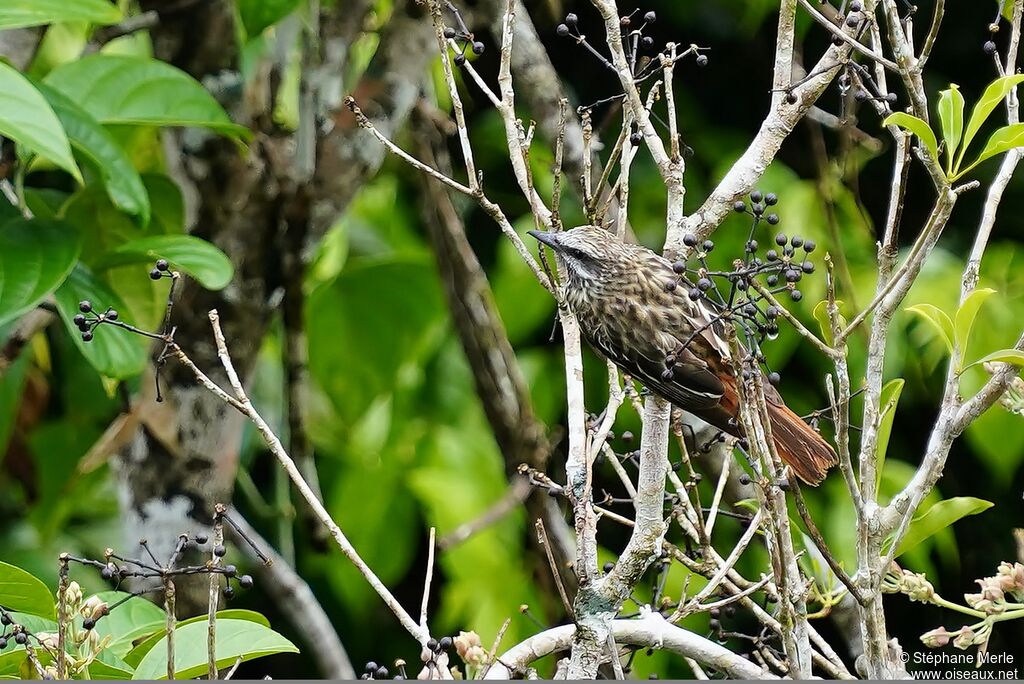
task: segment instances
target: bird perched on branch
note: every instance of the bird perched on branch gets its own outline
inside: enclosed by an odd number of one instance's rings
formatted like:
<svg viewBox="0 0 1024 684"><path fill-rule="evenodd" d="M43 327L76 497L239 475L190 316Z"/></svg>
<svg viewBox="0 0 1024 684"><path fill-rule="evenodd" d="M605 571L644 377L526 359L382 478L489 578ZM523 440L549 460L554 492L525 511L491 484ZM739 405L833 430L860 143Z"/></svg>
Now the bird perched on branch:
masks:
<svg viewBox="0 0 1024 684"><path fill-rule="evenodd" d="M679 282L679 273L667 259L642 246L622 243L604 229L592 225L561 232L528 231L530 235L551 248L565 271L564 291L567 304L578 319L583 336L593 349L662 398L733 436L742 438L736 375L720 314L711 304L691 300L684 289L669 284ZM818 484L838 458L830 445L787 406L770 382L763 383L773 440L779 456L805 483Z"/></svg>

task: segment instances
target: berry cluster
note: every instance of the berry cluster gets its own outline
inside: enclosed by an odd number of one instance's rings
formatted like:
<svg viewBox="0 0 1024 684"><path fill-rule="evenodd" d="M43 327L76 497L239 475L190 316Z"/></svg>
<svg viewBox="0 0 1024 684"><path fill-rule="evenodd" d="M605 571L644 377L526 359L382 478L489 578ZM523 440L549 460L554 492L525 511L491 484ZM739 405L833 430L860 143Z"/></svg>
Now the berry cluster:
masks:
<svg viewBox="0 0 1024 684"><path fill-rule="evenodd" d="M88 300L79 301L79 313L74 316L72 320L81 333L82 340L89 343L94 337L94 329L104 323L119 323L119 314L117 310L109 307L103 313L95 313L92 303Z"/></svg>
<svg viewBox="0 0 1024 684"><path fill-rule="evenodd" d="M443 31L444 38L448 40L455 40L459 45L459 51L453 56L453 62L458 66L463 66L467 60L466 53L468 49L478 56L486 52L484 43L476 39L475 35L468 29L461 15L455 6L446 0L445 5L455 18L459 28L445 27Z"/></svg>
<svg viewBox="0 0 1024 684"><path fill-rule="evenodd" d="M671 266L676 276L665 282L664 287L669 292L681 291L693 302L703 302L711 315L709 323L693 331L676 352L666 357L663 378L670 381L677 358L690 341L710 327L726 322L735 324L751 357L763 364L764 358L759 346L767 339L775 339L779 332L778 318L783 311L767 297L786 293L793 302L800 302L804 296L798 286L805 275L815 273L815 265L808 257L816 248L816 242L797 235L775 234L772 248L763 251L755 236L762 223L777 227L781 218L770 209L778 203L778 195L754 190L746 200L737 200L733 206L734 212L748 216L752 219L742 258L734 259L730 270L718 270L709 265L708 258L715 248L715 243L709 239L701 241L694 235L685 235L683 244L694 252L690 262L678 261ZM767 377L774 385L780 381L778 373L769 372Z"/></svg>

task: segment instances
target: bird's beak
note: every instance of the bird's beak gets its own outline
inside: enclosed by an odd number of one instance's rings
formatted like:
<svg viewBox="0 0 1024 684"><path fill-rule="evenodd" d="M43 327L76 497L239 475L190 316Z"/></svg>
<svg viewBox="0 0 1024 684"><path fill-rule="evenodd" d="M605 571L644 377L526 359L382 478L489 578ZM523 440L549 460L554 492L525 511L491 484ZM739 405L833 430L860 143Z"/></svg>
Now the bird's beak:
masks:
<svg viewBox="0 0 1024 684"><path fill-rule="evenodd" d="M531 230L526 232L540 242L549 246L557 250L559 245L557 234L558 233L533 230Z"/></svg>

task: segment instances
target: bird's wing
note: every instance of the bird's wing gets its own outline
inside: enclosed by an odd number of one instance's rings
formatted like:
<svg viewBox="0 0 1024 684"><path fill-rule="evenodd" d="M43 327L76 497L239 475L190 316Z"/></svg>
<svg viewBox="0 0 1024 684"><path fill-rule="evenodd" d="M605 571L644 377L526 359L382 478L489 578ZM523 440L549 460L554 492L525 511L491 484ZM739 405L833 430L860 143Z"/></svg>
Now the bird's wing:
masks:
<svg viewBox="0 0 1024 684"><path fill-rule="evenodd" d="M607 336L598 331L583 332L589 344L600 354L652 391L684 410L697 411L715 408L724 394L724 385L708 367L687 349L678 355L671 378L662 377L665 370L665 358L678 343L666 344L664 339L648 340L649 344L634 344L625 348L620 344L611 344ZM663 335L659 337L671 339L671 335Z"/></svg>

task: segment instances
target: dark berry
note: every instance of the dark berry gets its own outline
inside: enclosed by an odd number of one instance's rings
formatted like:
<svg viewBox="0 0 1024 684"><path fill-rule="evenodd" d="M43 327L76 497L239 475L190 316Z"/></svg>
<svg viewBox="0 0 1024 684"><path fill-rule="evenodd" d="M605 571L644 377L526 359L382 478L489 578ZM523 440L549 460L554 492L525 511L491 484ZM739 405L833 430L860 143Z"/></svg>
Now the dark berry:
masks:
<svg viewBox="0 0 1024 684"><path fill-rule="evenodd" d="M778 202L778 197L776 193L767 193L764 200L766 205L771 206L775 206Z"/></svg>
<svg viewBox="0 0 1024 684"><path fill-rule="evenodd" d="M673 369L669 368L664 370L661 374L662 380L666 381L671 381L674 376Z"/></svg>
<svg viewBox="0 0 1024 684"><path fill-rule="evenodd" d="M707 252L711 252L714 248L714 242L710 240L705 240L702 245L703 251Z"/></svg>
<svg viewBox="0 0 1024 684"><path fill-rule="evenodd" d="M860 18L855 14L852 14L847 18L846 23L848 27L854 28L858 26L860 22Z"/></svg>
<svg viewBox="0 0 1024 684"><path fill-rule="evenodd" d="M995 42L990 40L983 43L983 50L986 54L991 55L995 54L997 50L997 46Z"/></svg>
<svg viewBox="0 0 1024 684"><path fill-rule="evenodd" d="M815 268L814 264L809 261L804 261L801 265L802 270L806 273L810 274L814 272Z"/></svg>
<svg viewBox="0 0 1024 684"><path fill-rule="evenodd" d="M80 313L74 316L73 321L74 325L81 330L85 330L87 326L85 316Z"/></svg>
<svg viewBox="0 0 1024 684"><path fill-rule="evenodd" d="M789 104L795 104L798 99L794 92L790 92L786 94L785 101Z"/></svg>
<svg viewBox="0 0 1024 684"><path fill-rule="evenodd" d="M614 563L612 562L606 562L603 566L603 572L608 573L614 568Z"/></svg>
<svg viewBox="0 0 1024 684"><path fill-rule="evenodd" d="M386 679L389 674L388 670L384 665L375 670L374 675L376 679Z"/></svg>
<svg viewBox="0 0 1024 684"><path fill-rule="evenodd" d="M802 295L801 291L794 289L790 294L791 299L795 302L801 301L803 295Z"/></svg>
<svg viewBox="0 0 1024 684"><path fill-rule="evenodd" d="M645 50L651 50L654 45L654 39L648 36L644 36L641 40L641 47Z"/></svg>
<svg viewBox="0 0 1024 684"><path fill-rule="evenodd" d="M621 435L621 439L625 442L631 442L634 437L633 433L630 431L626 431Z"/></svg>
<svg viewBox="0 0 1024 684"><path fill-rule="evenodd" d="M118 310L113 309L109 309L105 314L105 318L109 320L114 321L118 320L119 316Z"/></svg>
<svg viewBox="0 0 1024 684"><path fill-rule="evenodd" d="M94 628L96 623L94 619L90 618L85 618L82 623L82 627L86 630L90 630Z"/></svg>
<svg viewBox="0 0 1024 684"><path fill-rule="evenodd" d="M225 599L229 600L233 599L235 595L235 591L232 586L228 585L223 590L223 595Z"/></svg>
<svg viewBox="0 0 1024 684"><path fill-rule="evenodd" d="M785 278L787 282L797 282L800 278L800 274L796 271L791 269L786 271Z"/></svg>
<svg viewBox="0 0 1024 684"><path fill-rule="evenodd" d="M158 270L162 271L166 271L170 268L167 260L163 259L158 259L155 265Z"/></svg>
<svg viewBox="0 0 1024 684"><path fill-rule="evenodd" d="M559 24L556 28L556 34L560 37L566 37L570 34L570 30L567 25L563 23L564 24Z"/></svg>
<svg viewBox="0 0 1024 684"><path fill-rule="evenodd" d="M460 53L460 54L455 55L453 62L458 66L463 66L466 61L465 55Z"/></svg>
<svg viewBox="0 0 1024 684"><path fill-rule="evenodd" d="M776 250L772 249L766 252L765 255L766 260L770 262L778 261L778 253Z"/></svg>
<svg viewBox="0 0 1024 684"><path fill-rule="evenodd" d="M763 198L762 192L758 190L755 190L750 193L750 200L754 203L760 203Z"/></svg>
<svg viewBox="0 0 1024 684"><path fill-rule="evenodd" d="M805 240L803 244L803 248L806 253L810 253L814 251L816 247L816 243L812 240Z"/></svg>
<svg viewBox="0 0 1024 684"><path fill-rule="evenodd" d="M742 438L738 440L737 445L741 450L747 451L749 448L749 443L746 438Z"/></svg>
<svg viewBox="0 0 1024 684"><path fill-rule="evenodd" d="M439 645L437 639L432 638L427 641L426 646L427 649L433 652L437 651Z"/></svg>
<svg viewBox="0 0 1024 684"><path fill-rule="evenodd" d="M766 277L766 282L769 287L773 287L777 285L778 281L778 275L773 274Z"/></svg>
<svg viewBox="0 0 1024 684"><path fill-rule="evenodd" d="M774 213L769 213L765 218L767 222L771 225L777 225L780 219L778 215Z"/></svg>
<svg viewBox="0 0 1024 684"><path fill-rule="evenodd" d="M452 638L449 636L444 636L439 641L439 648L443 651L448 651L452 648L453 642Z"/></svg>
<svg viewBox="0 0 1024 684"><path fill-rule="evenodd" d="M697 287L703 291L707 291L711 288L713 284L711 280L706 277L701 277L697 282Z"/></svg>
<svg viewBox="0 0 1024 684"><path fill-rule="evenodd" d="M195 542L201 545L206 544L208 540L208 536L204 534L199 534L195 536Z"/></svg>
<svg viewBox="0 0 1024 684"><path fill-rule="evenodd" d="M773 305L766 308L765 315L769 320L776 318L779 314L779 309Z"/></svg>
<svg viewBox="0 0 1024 684"><path fill-rule="evenodd" d="M786 235L781 233L775 236L775 243L780 246L786 245L788 240Z"/></svg>
<svg viewBox="0 0 1024 684"><path fill-rule="evenodd" d="M213 549L213 554L218 557L223 557L226 553L226 549L224 545L218 545Z"/></svg>
<svg viewBox="0 0 1024 684"><path fill-rule="evenodd" d="M451 27L446 27L444 30L444 37L448 39L452 39L455 37L456 33L455 29Z"/></svg>
<svg viewBox="0 0 1024 684"><path fill-rule="evenodd" d="M850 12L860 12L863 7L861 0L853 0L850 5Z"/></svg>
<svg viewBox="0 0 1024 684"><path fill-rule="evenodd" d="M101 571L101 577L105 580L110 580L113 578L114 574L113 570L109 566L105 566Z"/></svg>
<svg viewBox="0 0 1024 684"><path fill-rule="evenodd" d="M90 342L94 337L93 331L88 330L84 330L81 335L83 342Z"/></svg>
<svg viewBox="0 0 1024 684"><path fill-rule="evenodd" d="M0 624L6 626L12 624L12 621L10 617L7 613L0 613Z"/></svg>
<svg viewBox="0 0 1024 684"><path fill-rule="evenodd" d="M88 300L84 300L79 303L79 310L83 313L90 313L92 310L92 303Z"/></svg>
<svg viewBox="0 0 1024 684"><path fill-rule="evenodd" d="M673 271L677 274L681 274L685 272L686 266L684 262L678 261L673 263L672 267Z"/></svg>
<svg viewBox="0 0 1024 684"><path fill-rule="evenodd" d="M578 16L574 13L568 13L565 18L565 23L571 26L576 26L578 22Z"/></svg>
<svg viewBox="0 0 1024 684"><path fill-rule="evenodd" d="M475 41L472 45L472 50L476 55L480 55L484 53L485 47L484 43L479 41Z"/></svg>
<svg viewBox="0 0 1024 684"><path fill-rule="evenodd" d="M160 280L163 276L159 269L154 268L153 270L149 272L149 277L155 280Z"/></svg>
<svg viewBox="0 0 1024 684"><path fill-rule="evenodd" d="M377 663L373 661L368 661L365 666L364 669L367 673L376 671L379 667Z"/></svg>
<svg viewBox="0 0 1024 684"><path fill-rule="evenodd" d="M756 240L750 240L745 244L746 251L750 252L754 252L758 249L758 244Z"/></svg>
<svg viewBox="0 0 1024 684"><path fill-rule="evenodd" d="M666 366L669 367L673 366L677 362L677 358L674 354L670 354L666 356L665 361Z"/></svg>
<svg viewBox="0 0 1024 684"><path fill-rule="evenodd" d="M664 287L666 291L671 292L675 291L677 284L674 280L670 280L665 282Z"/></svg>
<svg viewBox="0 0 1024 684"><path fill-rule="evenodd" d="M743 213L746 209L746 205L744 201L740 200L734 202L733 207L734 211L738 213Z"/></svg>
<svg viewBox="0 0 1024 684"><path fill-rule="evenodd" d="M653 23L657 20L656 13L652 10L645 13L644 17L644 21L648 23Z"/></svg>
<svg viewBox="0 0 1024 684"><path fill-rule="evenodd" d="M233 577L237 574L237 570L236 565L230 564L225 566L224 566L223 570L224 574L228 577Z"/></svg>
<svg viewBox="0 0 1024 684"><path fill-rule="evenodd" d="M803 240L800 236L794 235L790 241L792 247L797 248L801 247L803 244Z"/></svg>
<svg viewBox="0 0 1024 684"><path fill-rule="evenodd" d="M639 146L643 141L643 135L638 131L634 131L630 136L630 143L634 146Z"/></svg>
<svg viewBox="0 0 1024 684"><path fill-rule="evenodd" d="M20 645L26 644L28 640L27 635L23 632L18 632L14 637L15 642Z"/></svg>
<svg viewBox="0 0 1024 684"><path fill-rule="evenodd" d="M683 243L688 247L693 247L697 245L698 241L697 237L691 234L686 234L683 239Z"/></svg>
<svg viewBox="0 0 1024 684"><path fill-rule="evenodd" d="M7 644L8 643L6 638L0 637L0 650L2 650L6 648Z"/></svg>
<svg viewBox="0 0 1024 684"><path fill-rule="evenodd" d="M254 581L252 576L246 574L239 577L239 584L242 588L249 589L254 585Z"/></svg>
<svg viewBox="0 0 1024 684"><path fill-rule="evenodd" d="M700 67L704 67L708 64L709 60L706 55L698 55L696 59L696 64Z"/></svg>
<svg viewBox="0 0 1024 684"><path fill-rule="evenodd" d="M688 291L688 296L691 300L696 301L700 299L703 295L702 291L697 288L690 288Z"/></svg>
<svg viewBox="0 0 1024 684"><path fill-rule="evenodd" d="M779 385L781 378L779 372L772 372L768 374L768 378L769 382L773 385Z"/></svg>

